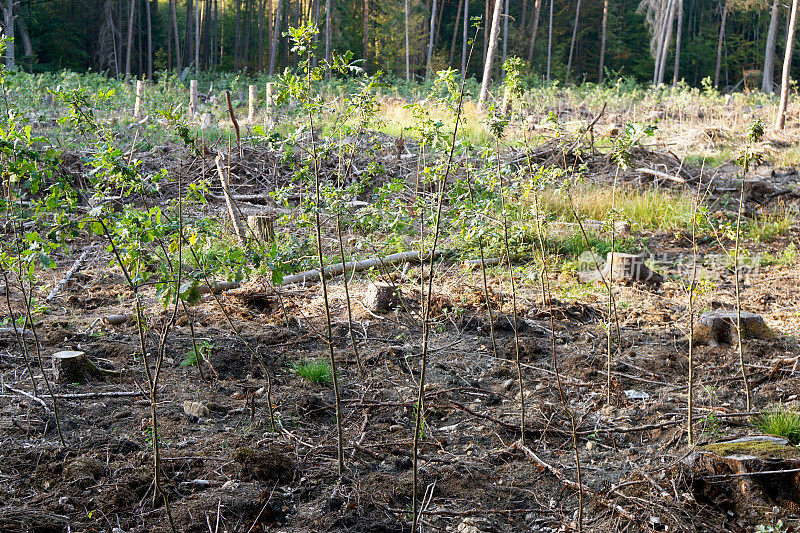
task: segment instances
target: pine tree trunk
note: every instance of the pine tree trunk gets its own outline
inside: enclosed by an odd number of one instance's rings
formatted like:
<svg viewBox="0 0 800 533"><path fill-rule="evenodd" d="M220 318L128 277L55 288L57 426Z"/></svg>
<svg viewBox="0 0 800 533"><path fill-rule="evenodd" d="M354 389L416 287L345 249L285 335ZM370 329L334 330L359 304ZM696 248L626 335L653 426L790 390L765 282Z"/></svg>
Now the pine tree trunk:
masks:
<svg viewBox="0 0 800 533"><path fill-rule="evenodd" d="M483 109L487 99L494 57L495 56L498 42L500 17L502 16L502 0L495 0L492 20L491 31L488 46L486 60L484 64L484 68L478 105L479 109Z"/></svg>
<svg viewBox="0 0 800 533"><path fill-rule="evenodd" d="M501 79L505 81L505 68L504 68L507 57L508 31L508 21L510 17L509 8L509 0L505 0L504 10L503 25L504 25L503 32L503 47L502 51L501 74Z"/></svg>
<svg viewBox="0 0 800 533"><path fill-rule="evenodd" d="M528 0L523 0L521 11L521 20L519 26L519 34L525 34L525 28L527 12Z"/></svg>
<svg viewBox="0 0 800 533"><path fill-rule="evenodd" d="M531 32L531 36L529 45L528 58L529 65L533 59L534 47L538 30L539 23L540 17L540 12L542 0L535 0L534 9L533 22L533 26Z"/></svg>
<svg viewBox="0 0 800 533"><path fill-rule="evenodd" d="M264 68L264 27L263 29L264 21L264 8L265 0L259 0L258 27L258 70L263 72Z"/></svg>
<svg viewBox="0 0 800 533"><path fill-rule="evenodd" d="M195 19L194 22L194 50L195 74L199 77L200 71L200 4L201 0L196 0L194 8Z"/></svg>
<svg viewBox="0 0 800 533"><path fill-rule="evenodd" d="M331 57L331 44L332 30L331 26L332 8L332 0L327 0L326 3L325 34L325 57L327 62L330 63ZM330 71L328 69L328 76L330 75Z"/></svg>
<svg viewBox="0 0 800 533"><path fill-rule="evenodd" d="M14 13L14 8L18 1L16 0L6 0L2 6L3 16L3 35L7 37L8 39L6 43L6 68L11 69L15 69L15 51L13 38L14 34L14 24L16 17Z"/></svg>
<svg viewBox="0 0 800 533"><path fill-rule="evenodd" d="M22 45L24 58L32 58L34 54L34 50L30 36L24 19L21 14L17 16L18 27L20 35L20 40Z"/></svg>
<svg viewBox="0 0 800 533"><path fill-rule="evenodd" d="M434 29L437 7L437 0L433 0L430 18L430 23L428 44L426 62L425 78L429 80L432 68L432 56L434 40ZM497 0L498 2L503 0Z"/></svg>
<svg viewBox="0 0 800 533"><path fill-rule="evenodd" d="M280 34L280 25L283 0L278 0L276 11L275 22L273 31L270 55L269 68L268 74L270 77L274 75L276 59L276 56L278 51L277 47Z"/></svg>
<svg viewBox="0 0 800 533"><path fill-rule="evenodd" d="M727 15L729 6L729 0L723 0L724 2L722 13L720 29L718 38L716 63L715 67L714 86L718 88L719 86L719 79L721 66L721 62Z"/></svg>
<svg viewBox="0 0 800 533"><path fill-rule="evenodd" d="M469 31L469 0L465 0L464 3L463 32L462 48L461 67L462 76L466 77L468 67L467 62Z"/></svg>
<svg viewBox="0 0 800 533"><path fill-rule="evenodd" d="M246 0L245 7L246 15L245 32L243 48L243 61L242 68L246 71L248 68L249 55L250 47L250 41L252 25L252 11L253 13L252 4L253 0Z"/></svg>
<svg viewBox="0 0 800 533"><path fill-rule="evenodd" d="M580 12L581 4L581 0L577 0L575 17L574 21L569 53L566 74L565 78L565 82L568 82L570 74L572 63L577 32L579 21Z"/></svg>
<svg viewBox="0 0 800 533"><path fill-rule="evenodd" d="M168 12L167 35L167 70L171 72L172 70L172 57L173 59L172 50L172 12L171 8L173 0L169 0Z"/></svg>
<svg viewBox="0 0 800 533"><path fill-rule="evenodd" d="M238 70L240 62L240 45L241 23L241 0L235 0L234 7L235 11L234 38L234 70Z"/></svg>
<svg viewBox="0 0 800 533"><path fill-rule="evenodd" d="M439 44L439 40L441 27L441 22L444 10L445 0L442 0L440 3L437 18L435 35L434 42L434 50L438 48Z"/></svg>
<svg viewBox="0 0 800 533"><path fill-rule="evenodd" d="M152 24L150 0L145 0L145 1L147 32L147 75L149 80L152 80L153 72L153 61L152 38Z"/></svg>
<svg viewBox="0 0 800 533"><path fill-rule="evenodd" d="M193 0L187 0L186 5L185 25L184 46L184 64L188 66L192 63L193 50L193 46L192 42L193 38L193 19L192 15L193 7Z"/></svg>
<svg viewBox="0 0 800 533"><path fill-rule="evenodd" d="M606 42L607 30L608 8L608 0L603 0L603 13L601 25L601 38L599 56L598 84L602 84L604 77L604 66Z"/></svg>
<svg viewBox="0 0 800 533"><path fill-rule="evenodd" d="M130 77L131 73L131 55L133 44L133 27L135 11L135 0L131 0L129 6L127 33L126 53L125 74L126 81Z"/></svg>
<svg viewBox="0 0 800 533"><path fill-rule="evenodd" d="M409 23L409 0L405 0L404 3L405 43L405 58L406 80L407 82L410 81L410 66Z"/></svg>
<svg viewBox="0 0 800 533"><path fill-rule="evenodd" d="M792 4L783 66L779 106L774 129L781 130L785 127L785 118L788 99L790 72L797 20L798 8L798 0L793 0Z"/></svg>
<svg viewBox="0 0 800 533"><path fill-rule="evenodd" d="M313 0L314 20L314 25L317 31L314 33L313 40L315 46L315 50L319 39L320 17L320 0ZM313 56L313 65L317 67L318 59L318 55L316 52ZM264 0L261 0L262 4Z"/></svg>
<svg viewBox="0 0 800 533"><path fill-rule="evenodd" d="M773 92L774 67L777 38L780 15L780 5L779 0L774 0L771 11L770 20L766 44L764 64L762 72L762 92L769 94Z"/></svg>
<svg viewBox="0 0 800 533"><path fill-rule="evenodd" d="M547 60L546 79L549 84L551 77L552 44L553 28L553 6L554 0L550 0L550 5L548 26L548 37L547 56Z"/></svg>
<svg viewBox="0 0 800 533"><path fill-rule="evenodd" d="M676 45L673 78L673 85L677 85L679 81L680 59L683 29L684 11L683 0L677 0L677 10L678 22L676 34Z"/></svg>
<svg viewBox="0 0 800 533"><path fill-rule="evenodd" d="M175 61L175 65L178 71L182 71L182 66L181 51L179 41L179 36L177 22L177 8L176 6L177 0L170 0L171 8L172 27L172 31L174 42Z"/></svg>
<svg viewBox="0 0 800 533"><path fill-rule="evenodd" d="M459 33L459 25L461 18L461 14L464 0L459 0L459 4L457 9L457 13L456 20L454 25L452 38L451 43L449 60L448 67L452 68L455 52L455 47L457 42L457 38Z"/></svg>
<svg viewBox="0 0 800 533"><path fill-rule="evenodd" d="M364 66L367 70L369 61L369 8L370 10L369 0L363 0L363 44L362 42L363 50Z"/></svg>
<svg viewBox="0 0 800 533"><path fill-rule="evenodd" d="M663 83L667 56L671 42L672 31L675 15L675 11L678 0L670 0L670 5L667 17L667 23L665 29L664 44L662 48L661 58L659 66L657 85L661 85Z"/></svg>
<svg viewBox="0 0 800 533"><path fill-rule="evenodd" d="M667 17L671 0L661 0L656 28L657 49L654 58L654 69L652 83L654 86L658 84L658 74L660 67L660 63L662 55Z"/></svg>

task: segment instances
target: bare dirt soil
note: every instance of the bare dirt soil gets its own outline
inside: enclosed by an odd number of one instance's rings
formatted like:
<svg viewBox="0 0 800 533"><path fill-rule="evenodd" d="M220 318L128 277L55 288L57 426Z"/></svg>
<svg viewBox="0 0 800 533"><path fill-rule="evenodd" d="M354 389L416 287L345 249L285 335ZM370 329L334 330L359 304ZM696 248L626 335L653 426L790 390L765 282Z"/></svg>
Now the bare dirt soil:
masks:
<svg viewBox="0 0 800 533"><path fill-rule="evenodd" d="M497 348L494 352L481 274L444 259L436 264L419 483L425 530L470 532L573 531L578 526L579 493L570 419L561 402L562 393L576 422L584 529L595 531L747 531L779 520L798 528L800 497L793 504L743 508L699 489L693 471L682 462L691 450L686 445L688 324L687 295L680 279L668 279L662 286L616 286L619 338L613 331L612 405L606 405L607 297L601 284L585 287L570 274L549 273L555 295L544 299L535 276L517 279L518 338L523 386L517 381L510 281L504 266L488 272ZM320 284L283 288L279 297L258 280L217 296L207 295L186 314L180 309L168 340L156 397L163 486L177 531L313 531L410 532L412 476L412 442L421 349L420 266L356 275L350 285L360 370L351 344L342 279L328 282L333 315L334 354L339 365L346 473L338 476L334 398L331 386L313 384L296 375L292 363L329 356ZM73 254L58 258L58 268L40 275L38 293L43 294L57 283L83 249L90 255L35 326L44 368L38 367L34 338L26 337L40 401L36 401L22 352L10 325L0 331L0 532L170 531L165 501L153 484L152 420L137 330L132 320L110 326L103 317L132 313L134 298L103 242L72 242ZM746 310L761 314L777 336L774 340L744 340L746 367L753 388L754 410L798 401L800 346L800 269L796 263L764 265L743 283L741 299ZM736 346L696 346L696 421L697 445L754 433L746 408ZM66 446L60 445L42 373L51 374L51 354L64 350L83 350L96 365L119 372L83 384L53 384ZM371 278L398 285L402 304L387 314L370 313L361 303ZM692 252L686 234L641 231L636 235L652 253L672 257ZM733 273L723 268L710 291L700 292L695 309L734 308ZM795 226L770 243L747 245L748 252L778 256L793 243L800 243L800 230ZM144 289L150 335L155 336L172 312L164 312L151 288ZM211 347L202 379L196 366L180 365L192 347L192 327L196 338ZM277 428L271 425L265 378L249 344L272 375L271 402ZM15 317L22 313L22 294L14 286L4 288ZM520 390L526 412L525 446L520 431ZM186 413L184 402L202 402L201 417ZM709 242L700 245L701 254L719 254L719 246Z"/></svg>

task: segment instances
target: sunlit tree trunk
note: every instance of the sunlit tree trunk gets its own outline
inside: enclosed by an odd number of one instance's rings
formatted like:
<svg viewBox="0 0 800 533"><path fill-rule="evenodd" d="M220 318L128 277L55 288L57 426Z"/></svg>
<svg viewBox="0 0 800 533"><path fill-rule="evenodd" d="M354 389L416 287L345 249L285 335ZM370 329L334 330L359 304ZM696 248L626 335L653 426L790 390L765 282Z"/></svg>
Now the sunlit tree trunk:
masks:
<svg viewBox="0 0 800 533"><path fill-rule="evenodd" d="M598 84L602 83L604 78L604 66L606 42L607 30L608 8L608 0L603 0L603 13L601 25L601 38L599 56Z"/></svg>
<svg viewBox="0 0 800 533"><path fill-rule="evenodd" d="M487 99L493 64L498 42L499 27L500 19L502 15L503 0L495 0L490 34L486 58L485 62L478 105L480 109L484 108Z"/></svg>
<svg viewBox="0 0 800 533"><path fill-rule="evenodd" d="M405 59L406 81L410 81L410 61L409 38L409 0L405 0L404 5L405 38Z"/></svg>
<svg viewBox="0 0 800 533"><path fill-rule="evenodd" d="M719 88L719 82L723 44L724 40L727 15L729 6L729 0L724 0L719 34L718 38L717 51L714 80L714 86Z"/></svg>
<svg viewBox="0 0 800 533"><path fill-rule="evenodd" d="M539 23L540 17L540 11L542 0L535 0L533 20L533 26L531 32L531 36L529 44L528 57L528 63L530 64L533 59L534 47L538 30Z"/></svg>
<svg viewBox="0 0 800 533"><path fill-rule="evenodd" d="M363 0L363 48L364 68L367 69L370 58L369 39L369 15L370 7L369 0Z"/></svg>
<svg viewBox="0 0 800 533"><path fill-rule="evenodd" d="M784 129L786 111L788 100L788 96L790 76L790 70L794 43L798 9L798 0L793 0L792 2L789 26L787 34L786 46L783 66L779 105L775 123L775 129L780 130Z"/></svg>
<svg viewBox="0 0 800 533"><path fill-rule="evenodd" d="M779 0L774 0L772 6L770 17L770 21L766 43L765 56L762 74L762 84L761 91L768 94L773 92L774 65L779 21L780 17L780 5Z"/></svg>
<svg viewBox="0 0 800 533"><path fill-rule="evenodd" d="M234 69L238 69L240 60L240 50L241 16L241 0L235 0L234 5L235 14L234 16L235 20L234 29Z"/></svg>
<svg viewBox="0 0 800 533"><path fill-rule="evenodd" d="M200 74L200 9L201 8L200 4L201 0L196 0L194 8L195 21L194 22L194 52L195 74L198 75Z"/></svg>
<svg viewBox="0 0 800 533"><path fill-rule="evenodd" d="M461 71L463 76L466 77L468 65L467 64L468 45L469 33L469 0L464 0L463 34L461 63Z"/></svg>
<svg viewBox="0 0 800 533"><path fill-rule="evenodd" d="M127 33L126 53L125 70L125 78L128 79L131 74L131 54L133 46L133 27L135 11L135 0L131 0L129 6Z"/></svg>
<svg viewBox="0 0 800 533"><path fill-rule="evenodd" d="M581 4L581 0L577 0L576 7L575 17L573 27L572 35L565 79L568 81L569 79L572 63L575 43L579 21L580 12Z"/></svg>
<svg viewBox="0 0 800 533"><path fill-rule="evenodd" d="M276 8L275 22L273 31L270 55L268 76L273 76L274 75L278 41L280 35L281 19L283 0L278 0Z"/></svg>
<svg viewBox="0 0 800 533"><path fill-rule="evenodd" d="M507 57L508 33L508 21L510 17L509 12L509 0L505 0L504 11L505 16L503 18L503 39L502 60L501 64L502 70L501 78L504 80L506 75L504 67Z"/></svg>
<svg viewBox="0 0 800 533"><path fill-rule="evenodd" d="M664 78L667 55L670 47L676 7L678 0L670 0L669 10L667 16L667 22L665 26L664 40L661 52L661 56L660 60L656 85L662 85Z"/></svg>
<svg viewBox="0 0 800 533"><path fill-rule="evenodd" d="M427 80L431 74L432 64L432 57L434 38L434 33L435 17L437 9L437 0L433 0L433 2L430 17L430 24L428 44L426 61L426 65L425 76ZM499 2L500 0L496 0Z"/></svg>
<svg viewBox="0 0 800 533"><path fill-rule="evenodd" d="M679 80L680 60L682 40L684 12L683 5L683 0L677 0L677 10L678 22L676 34L676 45L673 78L673 85L677 85Z"/></svg>

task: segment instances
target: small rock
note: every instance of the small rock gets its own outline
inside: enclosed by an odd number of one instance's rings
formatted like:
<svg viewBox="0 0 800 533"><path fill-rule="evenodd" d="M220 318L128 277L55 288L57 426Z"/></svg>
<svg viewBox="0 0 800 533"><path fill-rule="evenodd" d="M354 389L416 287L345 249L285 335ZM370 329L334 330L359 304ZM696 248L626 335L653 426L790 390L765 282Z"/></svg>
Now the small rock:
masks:
<svg viewBox="0 0 800 533"><path fill-rule="evenodd" d="M508 379L503 382L502 386L504 390L509 391L514 387L514 380L512 379Z"/></svg>
<svg viewBox="0 0 800 533"><path fill-rule="evenodd" d="M203 403L186 400L183 404L183 410L187 415L196 417L201 418L208 416L210 410Z"/></svg>

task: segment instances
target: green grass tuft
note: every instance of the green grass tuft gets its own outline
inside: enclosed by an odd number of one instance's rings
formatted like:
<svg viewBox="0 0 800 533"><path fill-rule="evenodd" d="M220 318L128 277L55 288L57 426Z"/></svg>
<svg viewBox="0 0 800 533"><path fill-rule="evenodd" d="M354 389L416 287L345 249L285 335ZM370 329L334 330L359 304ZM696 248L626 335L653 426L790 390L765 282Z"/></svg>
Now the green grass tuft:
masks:
<svg viewBox="0 0 800 533"><path fill-rule="evenodd" d="M767 434L786 438L793 444L800 444L800 412L795 411L782 407L775 409L775 410L763 413L754 420L754 426Z"/></svg>
<svg viewBox="0 0 800 533"><path fill-rule="evenodd" d="M294 364L293 369L298 376L310 382L320 385L327 385L331 383L333 377L331 368L329 362L323 357L312 360L302 361Z"/></svg>

